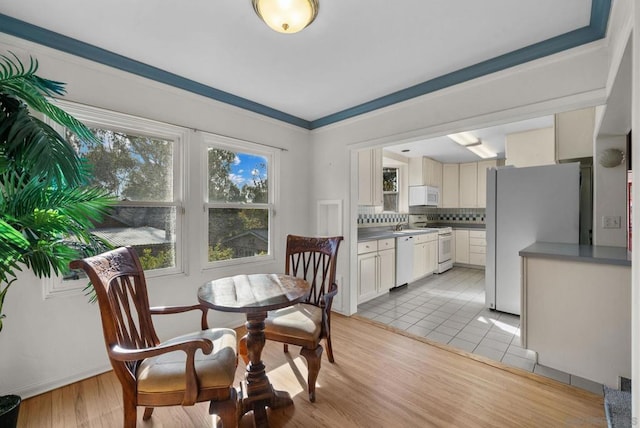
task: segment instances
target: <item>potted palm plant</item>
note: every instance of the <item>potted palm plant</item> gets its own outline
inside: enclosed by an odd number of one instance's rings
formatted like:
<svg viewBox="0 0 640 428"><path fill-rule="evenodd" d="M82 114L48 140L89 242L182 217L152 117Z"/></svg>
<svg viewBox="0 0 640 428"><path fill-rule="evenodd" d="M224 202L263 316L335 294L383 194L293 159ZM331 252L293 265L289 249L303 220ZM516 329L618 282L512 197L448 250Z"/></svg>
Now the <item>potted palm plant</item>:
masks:
<svg viewBox="0 0 640 428"><path fill-rule="evenodd" d="M17 282L17 271L27 268L40 278L67 272L69 261L104 250L108 245L89 232L108 210L113 201L104 190L88 186L90 172L70 143L50 126L38 118L38 112L65 127L83 139L96 140L88 128L51 102L51 98L65 94L64 84L37 76L38 63L32 57L27 68L15 54L0 55L0 331L2 331L4 315L2 310L10 287ZM20 400L17 395L0 396L0 427L15 426Z"/></svg>

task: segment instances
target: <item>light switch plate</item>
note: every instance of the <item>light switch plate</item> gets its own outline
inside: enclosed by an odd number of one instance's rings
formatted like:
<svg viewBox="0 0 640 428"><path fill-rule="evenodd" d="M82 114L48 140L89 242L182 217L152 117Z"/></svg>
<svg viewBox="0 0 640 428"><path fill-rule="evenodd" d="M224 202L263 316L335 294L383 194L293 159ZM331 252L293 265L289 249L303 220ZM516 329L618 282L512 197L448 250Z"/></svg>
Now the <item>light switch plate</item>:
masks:
<svg viewBox="0 0 640 428"><path fill-rule="evenodd" d="M602 227L606 229L620 229L621 227L621 217L619 216L603 216L602 219Z"/></svg>

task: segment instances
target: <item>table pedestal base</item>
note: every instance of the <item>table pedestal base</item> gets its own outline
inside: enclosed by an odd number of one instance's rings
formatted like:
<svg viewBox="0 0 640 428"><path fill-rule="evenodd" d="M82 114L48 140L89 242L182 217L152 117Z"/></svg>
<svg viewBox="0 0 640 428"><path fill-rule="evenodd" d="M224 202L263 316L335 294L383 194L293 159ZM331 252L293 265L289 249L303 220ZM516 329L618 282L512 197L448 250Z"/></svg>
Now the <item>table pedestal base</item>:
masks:
<svg viewBox="0 0 640 428"><path fill-rule="evenodd" d="M252 410L254 414L254 421L256 428L261 428L269 426L267 417L266 408L276 409L292 405L293 401L288 392L275 390L269 383L265 391L258 393L253 392L249 395L248 391L249 387L246 381L240 382L240 398L239 402L240 408L240 414L243 415Z"/></svg>

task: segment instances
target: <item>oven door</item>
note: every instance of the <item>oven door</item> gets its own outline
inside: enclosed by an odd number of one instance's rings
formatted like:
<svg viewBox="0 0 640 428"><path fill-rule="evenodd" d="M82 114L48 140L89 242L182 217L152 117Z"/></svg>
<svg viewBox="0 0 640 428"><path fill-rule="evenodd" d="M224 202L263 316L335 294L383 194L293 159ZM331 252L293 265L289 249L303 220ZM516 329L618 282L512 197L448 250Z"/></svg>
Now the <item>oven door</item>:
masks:
<svg viewBox="0 0 640 428"><path fill-rule="evenodd" d="M438 263L442 263L448 261L452 259L452 240L453 238L452 233L446 233L438 235Z"/></svg>

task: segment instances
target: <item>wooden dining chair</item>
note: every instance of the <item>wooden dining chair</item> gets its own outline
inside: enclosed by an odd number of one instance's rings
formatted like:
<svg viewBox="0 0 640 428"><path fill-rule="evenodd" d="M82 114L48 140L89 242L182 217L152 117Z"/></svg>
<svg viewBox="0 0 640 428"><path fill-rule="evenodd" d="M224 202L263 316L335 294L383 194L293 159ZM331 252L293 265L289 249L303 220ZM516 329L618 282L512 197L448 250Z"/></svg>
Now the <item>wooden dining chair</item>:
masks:
<svg viewBox="0 0 640 428"><path fill-rule="evenodd" d="M307 362L308 372L308 392L310 401L315 402L315 384L320 369L322 352L321 339L325 340L328 360L333 363L334 359L331 341L331 309L333 297L337 294L338 287L335 281L338 249L343 237L308 237L287 235L285 274L302 278L308 281L311 286L311 292L305 302L268 313L264 330L266 339L284 343L284 351L288 353L288 344L301 346L301 354ZM245 363L249 362L245 337L240 340L239 352Z"/></svg>
<svg viewBox="0 0 640 428"><path fill-rule="evenodd" d="M136 427L137 406L145 406L143 421L150 418L154 407L179 405L190 406L197 402L210 401L209 413L219 415L224 428L236 427L238 423L238 408L236 391L233 386L237 362L236 335L234 330L221 328L208 329L207 308L200 305L150 308L144 272L134 249L130 247L122 247L99 255L70 262L70 269L82 269L87 273L96 293L101 315L105 343L111 364L122 386L125 428ZM191 310L201 310L201 330L161 342L158 338L152 322L152 315L181 313Z"/></svg>

